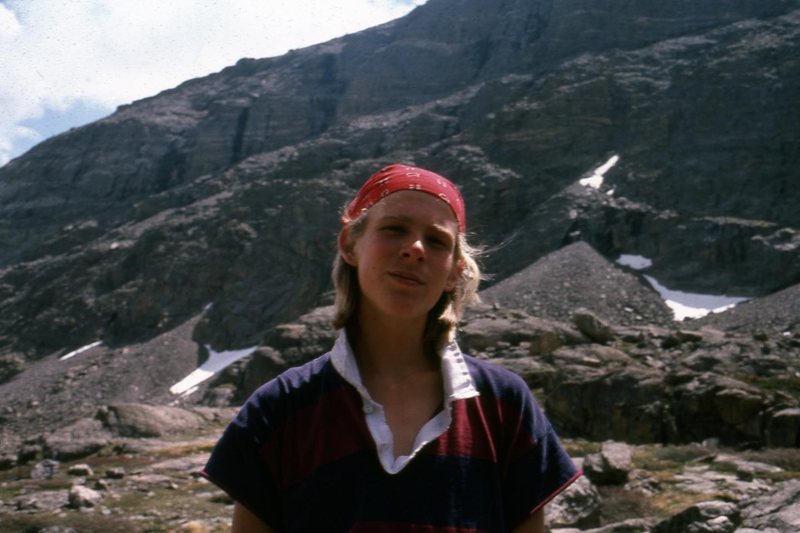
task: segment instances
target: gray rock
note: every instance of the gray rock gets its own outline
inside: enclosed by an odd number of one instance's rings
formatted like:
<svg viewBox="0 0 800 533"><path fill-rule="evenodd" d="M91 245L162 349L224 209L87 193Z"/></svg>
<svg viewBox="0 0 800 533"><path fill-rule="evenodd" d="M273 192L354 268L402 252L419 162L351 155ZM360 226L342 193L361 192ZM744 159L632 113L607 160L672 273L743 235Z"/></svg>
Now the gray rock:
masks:
<svg viewBox="0 0 800 533"><path fill-rule="evenodd" d="M42 444L38 443L26 443L18 450L17 457L17 464L25 464L42 456Z"/></svg>
<svg viewBox="0 0 800 533"><path fill-rule="evenodd" d="M546 391L545 406L549 416L557 422L562 431L575 435L582 435L592 440L624 439L628 442L661 442L672 439L677 433L676 424L665 385L663 372L634 363L627 366L612 369L588 368L572 364L561 368L551 390Z"/></svg>
<svg viewBox="0 0 800 533"><path fill-rule="evenodd" d="M596 525L599 515L601 503L599 494L588 478L583 475L555 498L545 507L546 521L552 528L566 527L570 526L581 527Z"/></svg>
<svg viewBox="0 0 800 533"><path fill-rule="evenodd" d="M492 308L487 306L478 306L467 310L459 332L458 343L464 351L471 354L500 359L510 359L549 354L564 346L584 345L589 340L570 325L536 317L521 309Z"/></svg>
<svg viewBox="0 0 800 533"><path fill-rule="evenodd" d="M581 530L581 533L650 533L651 529L658 519L653 518L633 518L630 519L596 528L593 528Z"/></svg>
<svg viewBox="0 0 800 533"><path fill-rule="evenodd" d="M0 471L9 469L14 467L17 463L17 458L15 454L9 453L0 453Z"/></svg>
<svg viewBox="0 0 800 533"><path fill-rule="evenodd" d="M772 529L782 532L787 531L800 531L800 480L792 479L775 485L775 490L766 495L753 498L742 502L742 508L743 526L755 529L767 531Z"/></svg>
<svg viewBox="0 0 800 533"><path fill-rule="evenodd" d="M47 459L35 465L31 471L30 475L31 479L39 480L52 479L57 474L60 465L59 461Z"/></svg>
<svg viewBox="0 0 800 533"><path fill-rule="evenodd" d="M588 309L581 308L576 310L573 316L573 322L579 331L595 342L601 343L607 343L614 339L615 335L612 327Z"/></svg>
<svg viewBox="0 0 800 533"><path fill-rule="evenodd" d="M222 407L236 404L237 391L235 387L231 385L226 386L217 386L210 388L205 392L202 403L205 405L215 407Z"/></svg>
<svg viewBox="0 0 800 533"><path fill-rule="evenodd" d="M102 501L102 495L96 491L81 485L76 485L71 487L68 494L69 506L75 509L94 507Z"/></svg>
<svg viewBox="0 0 800 533"><path fill-rule="evenodd" d="M618 442L609 441L602 443L602 450L598 453L587 456L584 461L584 474L594 483L599 485L618 484L623 484L628 481L629 474L632 467L632 448L627 444Z"/></svg>
<svg viewBox="0 0 800 533"><path fill-rule="evenodd" d="M769 418L766 429L766 441L769 446L778 447L797 447L800 443L800 408L790 408L781 410L772 414Z"/></svg>
<svg viewBox="0 0 800 533"><path fill-rule="evenodd" d="M530 356L529 357L507 358L499 358L491 359L491 361L507 369L512 371L524 379L531 389L550 389L557 371L554 366L546 363L540 357Z"/></svg>
<svg viewBox="0 0 800 533"><path fill-rule="evenodd" d="M741 516L738 508L735 503L719 501L708 501L696 504L677 514L656 524L652 529L652 533L732 533L741 524Z"/></svg>
<svg viewBox="0 0 800 533"><path fill-rule="evenodd" d="M84 476L84 477L93 475L93 471L89 465L85 464L76 464L70 466L67 471L68 474L72 476Z"/></svg>
<svg viewBox="0 0 800 533"><path fill-rule="evenodd" d="M86 418L77 421L44 436L43 452L46 456L62 461L70 461L86 457L97 452L110 443L111 434L103 428L102 424L99 420Z"/></svg>
<svg viewBox="0 0 800 533"><path fill-rule="evenodd" d="M33 494L26 494L12 499L10 503L15 508L20 511L54 512L58 511L68 504L68 490L41 490Z"/></svg>
<svg viewBox="0 0 800 533"><path fill-rule="evenodd" d="M159 437L167 435L200 428L207 423L207 419L200 413L186 409L168 406L159 406L127 403L125 404L114 404L98 411L97 417L102 421L104 427L113 434L124 437Z"/></svg>
<svg viewBox="0 0 800 533"><path fill-rule="evenodd" d="M109 479L123 479L126 474L124 467L112 467L114 468L107 469L105 473L105 477Z"/></svg>
<svg viewBox="0 0 800 533"><path fill-rule="evenodd" d="M251 357L247 365L241 382L239 399L243 401L260 386L278 375L290 366L283 358L278 351L268 346L264 346L256 350ZM313 352L314 349L323 348L317 355L321 355L326 350L319 345L321 341L311 343L308 352ZM303 360L310 356L300 356ZM311 358L316 357L311 354Z"/></svg>

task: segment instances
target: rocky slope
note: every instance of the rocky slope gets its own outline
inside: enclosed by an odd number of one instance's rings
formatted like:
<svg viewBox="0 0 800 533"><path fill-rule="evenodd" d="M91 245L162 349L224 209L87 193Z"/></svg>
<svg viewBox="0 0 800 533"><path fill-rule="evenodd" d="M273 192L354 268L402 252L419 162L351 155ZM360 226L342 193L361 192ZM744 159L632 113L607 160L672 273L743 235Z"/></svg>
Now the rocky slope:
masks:
<svg viewBox="0 0 800 533"><path fill-rule="evenodd" d="M471 308L460 327L459 340L463 350L515 371L526 380L587 475L548 506L548 522L553 532L570 533L581 531L662 533L667 531L794 532L800 520L800 334L725 332L707 326L694 330L646 325L621 325L607 322L586 309L572 308L567 322L533 316L524 310L505 306L517 295L520 276L492 288L495 302ZM230 522L232 501L197 476L214 442L237 405L253 389L287 367L313 358L331 346L335 333L330 326L331 308L322 307L273 329L256 352L225 370L187 398L165 395L166 375L177 379L188 368L165 366L160 358L192 354L191 322L145 345L129 347L126 355L99 346L64 361L46 359L34 364L43 370L22 372L12 383L17 387L2 403L17 408L6 409L0 442L0 523L6 531L97 531L226 531ZM632 290L638 278L607 262L584 244L575 244L531 266L524 274L545 272L564 302L581 305L584 288L567 283L590 257L595 270ZM163 378L140 381L142 388L109 387L102 377L106 365L118 365L127 358L131 376L135 366L147 365ZM778 316L782 300L766 298L752 303ZM613 292L603 304L612 311L629 297ZM113 373L123 376L124 368L116 366ZM71 396L79 405L64 406ZM217 407L197 407L199 400Z"/></svg>
<svg viewBox="0 0 800 533"><path fill-rule="evenodd" d="M778 291L800 281L797 189L790 182L800 154L794 132L799 116L797 50L800 14L796 1L626 2L487 0L432 0L401 20L269 60L245 59L230 68L125 107L105 119L48 140L0 170L0 351L30 360L99 340L116 346L152 338L213 307L194 332L197 339L220 348L252 345L272 326L323 303L338 208L364 177L385 163L402 160L432 167L462 184L470 211L470 226L482 243L506 243L486 264L498 281L572 241L585 240L607 257L633 252L655 260L650 272L670 287L752 296ZM621 157L599 192L574 185L613 155Z"/></svg>

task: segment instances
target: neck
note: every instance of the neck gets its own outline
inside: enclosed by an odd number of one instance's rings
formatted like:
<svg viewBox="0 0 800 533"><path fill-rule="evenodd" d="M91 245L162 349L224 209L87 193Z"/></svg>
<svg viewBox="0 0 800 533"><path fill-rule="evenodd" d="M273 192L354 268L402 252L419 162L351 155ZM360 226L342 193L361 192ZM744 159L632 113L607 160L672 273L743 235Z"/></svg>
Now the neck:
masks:
<svg viewBox="0 0 800 533"><path fill-rule="evenodd" d="M359 316L359 329L353 347L362 374L401 376L416 372L430 369L438 365L426 352L423 339L425 327L425 320L417 320L411 323L402 322L388 318L381 319L373 317L369 319Z"/></svg>

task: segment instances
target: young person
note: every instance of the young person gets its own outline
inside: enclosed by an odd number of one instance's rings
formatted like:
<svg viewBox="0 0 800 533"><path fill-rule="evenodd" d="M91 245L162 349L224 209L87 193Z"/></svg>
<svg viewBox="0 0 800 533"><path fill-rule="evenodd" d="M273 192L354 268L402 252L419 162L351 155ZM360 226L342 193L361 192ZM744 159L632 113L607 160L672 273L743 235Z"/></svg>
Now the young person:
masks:
<svg viewBox="0 0 800 533"><path fill-rule="evenodd" d="M465 236L466 216L462 195L451 181L428 170L397 164L382 169L368 179L344 211L333 275L336 292L335 326L341 331L331 351L300 367L291 369L258 389L227 428L202 473L234 498L233 531L405 531L458 532L544 531L544 504L580 476L522 379L501 367L461 354L453 336L464 305L475 298L480 272Z"/></svg>

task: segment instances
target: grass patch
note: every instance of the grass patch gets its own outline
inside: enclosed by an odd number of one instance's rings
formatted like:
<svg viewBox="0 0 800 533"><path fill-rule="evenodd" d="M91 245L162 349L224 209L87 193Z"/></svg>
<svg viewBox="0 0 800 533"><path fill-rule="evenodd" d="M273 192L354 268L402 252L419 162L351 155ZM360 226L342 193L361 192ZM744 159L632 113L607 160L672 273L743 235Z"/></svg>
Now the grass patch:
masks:
<svg viewBox="0 0 800 533"><path fill-rule="evenodd" d="M761 450L747 451L739 454L745 460L765 463L779 467L796 473L800 473L800 448L766 448Z"/></svg>
<svg viewBox="0 0 800 533"><path fill-rule="evenodd" d="M598 486L597 489L601 497L603 504L600 510L600 524L605 525L623 521L627 519L651 516L658 513L652 502L652 498L638 491L634 491L618 486Z"/></svg>
<svg viewBox="0 0 800 533"><path fill-rule="evenodd" d="M179 520L183 517L192 517L196 519L211 518L222 516L227 516L232 512L227 508L231 503L229 498L219 489L206 483L197 480L182 484L178 489L172 489L162 486L152 486L146 491L132 491L121 494L117 500L105 500L104 504L113 509L115 514L128 517L137 516L141 524L149 527L158 524Z"/></svg>
<svg viewBox="0 0 800 533"><path fill-rule="evenodd" d="M688 463L699 460L710 455L710 450L704 446L697 444L689 444L687 445L640 445L635 448L633 456L633 462L635 467L653 472L659 472L666 471L673 472L681 470Z"/></svg>
<svg viewBox="0 0 800 533"><path fill-rule="evenodd" d="M4 518L2 526L4 533L25 533L36 532L48 527L57 526L63 528L68 527L80 531L100 531L110 533L138 533L142 531L140 527L119 517L113 517L92 513L73 514L69 513L45 513L41 514L13 514Z"/></svg>
<svg viewBox="0 0 800 533"><path fill-rule="evenodd" d="M775 393L779 392L787 394L800 401L800 378L792 375L780 376L759 376L748 374L746 375L736 375L735 378L741 381L760 388L766 391Z"/></svg>
<svg viewBox="0 0 800 533"><path fill-rule="evenodd" d="M600 452L602 446L602 442L595 442L582 439L565 439L562 443L567 452L572 457L584 457L591 454Z"/></svg>
<svg viewBox="0 0 800 533"><path fill-rule="evenodd" d="M214 446L216 441L206 441L208 442L193 443L159 449L154 452L163 458L169 459L199 454L210 454Z"/></svg>
<svg viewBox="0 0 800 533"><path fill-rule="evenodd" d="M692 493L673 491L665 491L649 498L652 508L656 514L663 517L672 516L679 513L687 508L700 502L718 499L727 499L726 496L719 494L706 494Z"/></svg>

